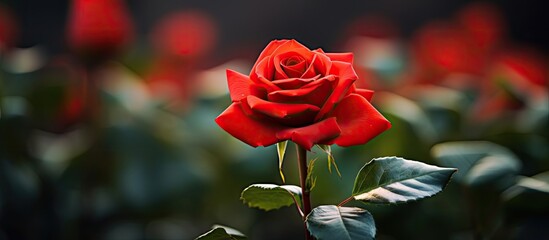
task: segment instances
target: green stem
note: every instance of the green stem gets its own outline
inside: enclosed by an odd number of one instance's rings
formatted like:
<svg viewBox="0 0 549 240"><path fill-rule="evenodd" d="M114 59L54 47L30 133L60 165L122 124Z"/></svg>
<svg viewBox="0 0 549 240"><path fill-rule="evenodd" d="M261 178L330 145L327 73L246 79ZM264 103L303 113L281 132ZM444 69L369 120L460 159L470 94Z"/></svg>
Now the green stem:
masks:
<svg viewBox="0 0 549 240"><path fill-rule="evenodd" d="M308 173L307 160L307 151L303 148L296 144L297 154L298 165L299 171L300 183L302 190L303 220L305 221L307 215L311 212L310 191L307 186L307 177ZM311 240L313 239L308 230L305 223L306 240Z"/></svg>

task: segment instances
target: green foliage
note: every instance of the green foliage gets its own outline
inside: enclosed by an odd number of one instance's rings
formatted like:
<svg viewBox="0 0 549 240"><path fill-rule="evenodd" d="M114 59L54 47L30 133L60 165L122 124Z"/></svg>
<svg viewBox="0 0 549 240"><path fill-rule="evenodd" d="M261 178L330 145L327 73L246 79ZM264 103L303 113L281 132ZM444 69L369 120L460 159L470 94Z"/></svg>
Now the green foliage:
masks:
<svg viewBox="0 0 549 240"><path fill-rule="evenodd" d="M442 165L452 167L458 168L459 172L456 176L457 181L470 186L477 186L496 182L504 180L508 177L514 177L521 168L521 164L515 155L507 149L494 143L482 141L471 141L469 142L450 142L438 144L432 148L431 153Z"/></svg>
<svg viewBox="0 0 549 240"><path fill-rule="evenodd" d="M503 200L507 203L512 206L524 209L529 209L537 212L542 211L547 211L549 208L549 172L545 172L529 177L519 177L517 183L512 186L502 193Z"/></svg>
<svg viewBox="0 0 549 240"><path fill-rule="evenodd" d="M359 172L356 178L352 194L354 199L369 203L402 203L432 196L441 191L445 187L456 170L451 168L442 168L415 161L408 160L396 157L384 157L374 159L365 165Z"/></svg>
<svg viewBox="0 0 549 240"><path fill-rule="evenodd" d="M246 239L246 236L237 230L234 229L229 227L218 225L214 225L211 230L203 234L196 238L194 239L197 240L237 240Z"/></svg>
<svg viewBox="0 0 549 240"><path fill-rule="evenodd" d="M306 224L309 231L314 237L320 240L327 239L349 240L356 239L374 239L376 230L374 220L371 214L367 211L363 209L354 207L340 207L332 205L322 205L313 209L306 219Z"/></svg>
<svg viewBox="0 0 549 240"><path fill-rule="evenodd" d="M250 207L255 207L263 210L268 211L280 208L286 206L290 206L295 203L297 204L300 202L301 194L301 188L297 186L291 185L284 185L280 186L273 184L253 184L248 187L242 191L241 198Z"/></svg>

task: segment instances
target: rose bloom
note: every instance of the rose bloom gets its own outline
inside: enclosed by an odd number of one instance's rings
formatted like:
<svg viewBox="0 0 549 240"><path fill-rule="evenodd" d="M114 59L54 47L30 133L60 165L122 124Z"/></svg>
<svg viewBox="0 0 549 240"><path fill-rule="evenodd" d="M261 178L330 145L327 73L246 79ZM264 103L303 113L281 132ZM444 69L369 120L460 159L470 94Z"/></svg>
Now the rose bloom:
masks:
<svg viewBox="0 0 549 240"><path fill-rule="evenodd" d="M370 90L356 88L354 83L358 78L352 66L353 57L352 53L326 53L319 49L312 51L294 40L274 40L263 50L248 76L227 69L227 78L232 104L215 120L219 126L236 138L254 147L265 146L287 140L291 140L309 151L314 144L348 146L363 144L384 131L390 128L390 124L369 102L373 94Z"/></svg>

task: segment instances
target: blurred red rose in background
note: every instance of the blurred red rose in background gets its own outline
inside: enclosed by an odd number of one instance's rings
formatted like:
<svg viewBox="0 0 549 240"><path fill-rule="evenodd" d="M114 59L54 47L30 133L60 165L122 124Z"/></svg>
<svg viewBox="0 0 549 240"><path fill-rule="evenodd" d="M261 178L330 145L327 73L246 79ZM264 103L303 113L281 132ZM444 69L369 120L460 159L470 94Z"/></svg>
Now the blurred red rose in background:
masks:
<svg viewBox="0 0 549 240"><path fill-rule="evenodd" d="M248 76L227 69L227 77L232 103L216 120L219 126L238 139L252 146L266 146L286 140L291 140L309 151L314 144L336 144L342 146L349 146L363 144L389 128L390 124L369 102L374 92L368 90L355 88L354 82L358 79L352 65L353 59L352 53L324 53L321 49L311 50L294 40L274 40L262 51Z"/></svg>
<svg viewBox="0 0 549 240"><path fill-rule="evenodd" d="M216 41L216 28L212 19L206 14L196 10L191 11L184 11L175 13L161 20L155 28L151 35L152 44L156 51L163 55L167 55L183 57L201 57L208 53L213 47Z"/></svg>
<svg viewBox="0 0 549 240"><path fill-rule="evenodd" d="M412 44L412 51L422 75L425 79L419 81L438 81L449 73L460 73L477 74L483 71L484 65L483 55L479 54L479 49L470 36L459 27L450 23L435 22L423 27L417 34Z"/></svg>
<svg viewBox="0 0 549 240"><path fill-rule="evenodd" d="M217 32L215 23L209 16L198 10L186 10L173 13L160 20L150 35L150 39L155 55L152 65L145 78L146 79L148 88L153 98L160 101L172 110L183 111L189 108L195 95L196 89L196 83L195 79L203 60L212 49L216 41Z"/></svg>
<svg viewBox="0 0 549 240"><path fill-rule="evenodd" d="M503 40L503 36L505 32L505 27L503 19L498 8L492 4L479 2L468 5L459 12L457 16L457 21L461 28L469 34L473 42L479 49L485 53L487 53L497 48Z"/></svg>
<svg viewBox="0 0 549 240"><path fill-rule="evenodd" d="M12 47L16 39L17 31L17 27L15 19L10 10L0 4L0 52L1 52L8 48Z"/></svg>
<svg viewBox="0 0 549 240"><path fill-rule="evenodd" d="M131 20L123 0L73 0L68 22L68 44L74 51L87 57L94 57L109 56L118 52L131 42L133 35L133 29Z"/></svg>

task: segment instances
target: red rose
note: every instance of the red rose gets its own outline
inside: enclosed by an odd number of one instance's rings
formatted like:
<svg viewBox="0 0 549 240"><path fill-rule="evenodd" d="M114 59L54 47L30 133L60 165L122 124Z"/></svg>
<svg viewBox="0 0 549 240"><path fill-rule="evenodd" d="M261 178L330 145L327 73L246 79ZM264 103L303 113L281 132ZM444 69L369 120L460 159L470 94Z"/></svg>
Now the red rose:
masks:
<svg viewBox="0 0 549 240"><path fill-rule="evenodd" d="M227 69L227 76L232 104L215 120L219 126L238 139L252 146L266 146L286 140L291 140L309 151L314 144L336 144L342 146L349 146L363 144L389 128L390 124L369 102L373 94L370 90L356 88L354 84L357 76L352 66L353 57L352 53L325 53L320 49L312 51L294 40L274 40L264 49L248 76Z"/></svg>

